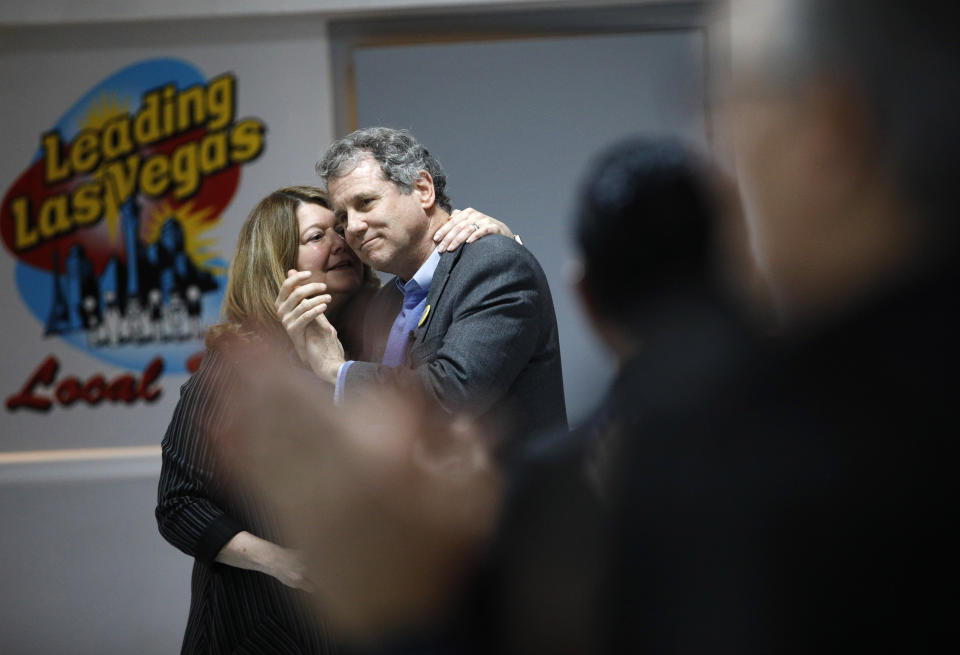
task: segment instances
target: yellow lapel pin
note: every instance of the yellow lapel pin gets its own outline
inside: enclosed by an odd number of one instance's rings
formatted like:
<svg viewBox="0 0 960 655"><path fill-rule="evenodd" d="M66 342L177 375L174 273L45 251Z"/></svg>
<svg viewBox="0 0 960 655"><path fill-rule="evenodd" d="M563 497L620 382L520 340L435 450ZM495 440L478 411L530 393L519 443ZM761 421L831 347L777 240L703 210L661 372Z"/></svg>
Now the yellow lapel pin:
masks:
<svg viewBox="0 0 960 655"><path fill-rule="evenodd" d="M417 327L423 326L422 325L426 319L430 311L431 307L428 303L417 325Z"/></svg>

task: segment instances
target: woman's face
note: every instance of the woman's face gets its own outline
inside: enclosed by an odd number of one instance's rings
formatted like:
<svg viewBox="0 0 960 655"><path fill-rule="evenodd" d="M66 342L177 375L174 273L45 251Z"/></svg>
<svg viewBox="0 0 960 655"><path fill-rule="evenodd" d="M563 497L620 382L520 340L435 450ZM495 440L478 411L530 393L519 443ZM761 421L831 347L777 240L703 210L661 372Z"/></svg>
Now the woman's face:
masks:
<svg viewBox="0 0 960 655"><path fill-rule="evenodd" d="M346 243L343 238L334 231L334 213L328 209L314 203L301 203L296 212L299 228L299 236L297 262L297 269L301 271L308 270L313 272L309 282L324 282L327 286L327 292L333 296L333 304L338 304L353 294L361 285L363 277L363 268L359 259Z"/></svg>

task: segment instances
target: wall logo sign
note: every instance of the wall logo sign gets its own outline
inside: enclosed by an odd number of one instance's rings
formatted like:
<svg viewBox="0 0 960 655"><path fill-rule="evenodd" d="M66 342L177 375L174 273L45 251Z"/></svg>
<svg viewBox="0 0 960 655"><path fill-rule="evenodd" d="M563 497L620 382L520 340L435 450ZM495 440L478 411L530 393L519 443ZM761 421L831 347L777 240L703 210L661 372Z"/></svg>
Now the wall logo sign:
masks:
<svg viewBox="0 0 960 655"><path fill-rule="evenodd" d="M211 249L215 242L204 233L216 224L238 187L241 166L259 157L265 146L265 125L260 119L236 117L237 78L229 72L207 79L193 64L177 59L150 59L122 69L96 85L70 108L56 124L39 136L39 151L6 193L0 207L0 230L5 247L16 259L16 286L26 307L39 320L43 337L61 339L105 362L143 373L107 380L101 375L57 380L59 363L52 354L39 365L20 391L7 399L7 408L49 409L52 404L151 401L160 391L152 387L162 372L184 373L191 357L202 348L203 329L217 320L228 265Z"/></svg>

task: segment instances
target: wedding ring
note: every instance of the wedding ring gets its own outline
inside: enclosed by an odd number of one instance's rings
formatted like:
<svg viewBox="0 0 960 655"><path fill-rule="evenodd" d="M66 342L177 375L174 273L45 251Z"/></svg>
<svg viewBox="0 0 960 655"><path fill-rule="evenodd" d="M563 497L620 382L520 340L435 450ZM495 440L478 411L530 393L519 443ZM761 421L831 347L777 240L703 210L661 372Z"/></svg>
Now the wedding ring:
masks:
<svg viewBox="0 0 960 655"><path fill-rule="evenodd" d="M477 223L473 223L472 225L473 225L475 231L479 231L480 227Z"/></svg>

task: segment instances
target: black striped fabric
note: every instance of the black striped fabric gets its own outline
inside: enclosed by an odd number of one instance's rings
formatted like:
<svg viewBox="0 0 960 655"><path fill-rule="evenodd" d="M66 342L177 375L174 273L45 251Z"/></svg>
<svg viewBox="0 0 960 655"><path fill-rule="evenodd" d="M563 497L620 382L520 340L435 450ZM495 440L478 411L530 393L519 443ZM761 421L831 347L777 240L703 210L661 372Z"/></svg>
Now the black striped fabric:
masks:
<svg viewBox="0 0 960 655"><path fill-rule="evenodd" d="M241 494L227 492L222 480L215 473L221 455L214 436L223 433L231 412L231 400L236 398L241 378L225 355L212 348L206 353L198 371L181 387L181 396L162 443L163 456L156 513L160 534L170 543L195 559L191 587L192 595L181 653L233 653L266 654L335 653L339 651L318 620L306 609L304 592L293 590L264 574L217 563L213 560L226 543L241 529L275 542L276 528L254 500Z"/></svg>

